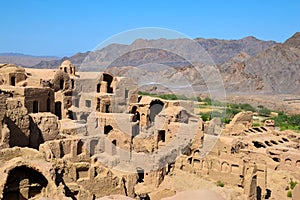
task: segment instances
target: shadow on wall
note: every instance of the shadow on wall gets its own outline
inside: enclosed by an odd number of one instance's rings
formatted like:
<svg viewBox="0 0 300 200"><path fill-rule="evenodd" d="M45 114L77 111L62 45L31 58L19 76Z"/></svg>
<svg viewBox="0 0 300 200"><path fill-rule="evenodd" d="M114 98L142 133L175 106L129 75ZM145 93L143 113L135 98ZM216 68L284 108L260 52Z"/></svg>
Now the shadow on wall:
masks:
<svg viewBox="0 0 300 200"><path fill-rule="evenodd" d="M29 143L29 147L36 149L39 149L40 144L44 143L44 139L42 133L40 129L37 125L33 120L31 116L29 119L30 119L30 132Z"/></svg>
<svg viewBox="0 0 300 200"><path fill-rule="evenodd" d="M27 147L29 144L29 136L26 136L19 127L19 126L16 125L14 121L12 121L9 117L8 119L6 116L5 121L10 131L10 135L9 144L10 147L18 146L21 147Z"/></svg>

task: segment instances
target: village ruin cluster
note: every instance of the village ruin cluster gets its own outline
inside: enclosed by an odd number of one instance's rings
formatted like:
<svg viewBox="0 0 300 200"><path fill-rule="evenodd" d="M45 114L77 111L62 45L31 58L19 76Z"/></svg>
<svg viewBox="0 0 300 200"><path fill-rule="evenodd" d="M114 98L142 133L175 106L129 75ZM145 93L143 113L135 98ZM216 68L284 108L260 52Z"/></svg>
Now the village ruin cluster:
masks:
<svg viewBox="0 0 300 200"><path fill-rule="evenodd" d="M202 118L194 114L194 101L164 100L158 98L138 95L138 85L131 79L124 77L115 77L105 72L79 72L67 59L56 69L27 69L10 64L0 64L0 130L1 134L0 147L0 195L3 200L18 199L99 199L104 196L116 194L139 199L160 199L175 195L178 191L171 185L165 184L167 177L176 176L176 172L184 172L212 182L221 182L234 191L229 198L234 199L285 199L290 181L300 181L300 135L291 131L280 131L275 129L273 121L266 121L264 126L253 127L253 112L242 112L236 115L230 123L224 127L215 120L203 123ZM300 199L300 184L291 190L294 199Z"/></svg>

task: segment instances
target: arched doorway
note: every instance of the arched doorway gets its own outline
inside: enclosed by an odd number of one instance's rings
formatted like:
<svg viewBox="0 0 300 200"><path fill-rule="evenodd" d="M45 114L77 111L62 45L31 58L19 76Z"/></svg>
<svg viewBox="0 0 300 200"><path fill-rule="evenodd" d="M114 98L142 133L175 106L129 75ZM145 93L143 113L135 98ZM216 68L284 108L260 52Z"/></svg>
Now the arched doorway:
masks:
<svg viewBox="0 0 300 200"><path fill-rule="evenodd" d="M164 104L162 101L158 100L155 100L150 103L150 106L149 111L150 109L149 119L151 123L154 122L155 118L156 115L162 111Z"/></svg>
<svg viewBox="0 0 300 200"><path fill-rule="evenodd" d="M9 172L8 177L5 184L3 194L3 200L24 200L36 197L41 193L43 188L47 187L48 183L47 179L39 172L29 167L25 166L20 166L13 169Z"/></svg>

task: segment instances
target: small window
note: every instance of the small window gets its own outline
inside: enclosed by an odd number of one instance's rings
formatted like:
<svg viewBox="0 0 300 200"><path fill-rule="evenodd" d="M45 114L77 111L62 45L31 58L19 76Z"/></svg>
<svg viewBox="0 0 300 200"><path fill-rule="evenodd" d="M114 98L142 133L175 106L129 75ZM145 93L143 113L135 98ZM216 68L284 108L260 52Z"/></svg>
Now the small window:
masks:
<svg viewBox="0 0 300 200"><path fill-rule="evenodd" d="M64 80L62 78L60 81L60 89L63 90L64 88Z"/></svg>
<svg viewBox="0 0 300 200"><path fill-rule="evenodd" d="M129 95L129 90L125 89L125 99L128 99Z"/></svg>
<svg viewBox="0 0 300 200"><path fill-rule="evenodd" d="M79 98L75 98L77 99L74 99L74 105L75 107L79 107Z"/></svg>
<svg viewBox="0 0 300 200"><path fill-rule="evenodd" d="M85 103L86 107L89 108L91 107L91 100L86 100Z"/></svg>

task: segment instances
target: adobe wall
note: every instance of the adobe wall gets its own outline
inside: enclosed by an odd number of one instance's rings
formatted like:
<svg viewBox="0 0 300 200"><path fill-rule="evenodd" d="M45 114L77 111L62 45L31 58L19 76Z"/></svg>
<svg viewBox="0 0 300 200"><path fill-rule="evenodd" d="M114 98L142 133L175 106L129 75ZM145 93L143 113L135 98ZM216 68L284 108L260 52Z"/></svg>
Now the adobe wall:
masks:
<svg viewBox="0 0 300 200"><path fill-rule="evenodd" d="M16 99L8 98L6 104L7 108L6 112L6 116L7 118L5 120L8 127L10 131L10 147L17 146L19 146L24 147L29 145L30 129L30 121L27 110L21 103L18 99Z"/></svg>
<svg viewBox="0 0 300 200"><path fill-rule="evenodd" d="M118 113L123 113L128 112L128 110L129 104L136 103L137 103L138 95L138 88L136 83L131 79L122 77L122 78L116 77L118 78L115 78L114 95L115 93L113 107L113 112Z"/></svg>
<svg viewBox="0 0 300 200"><path fill-rule="evenodd" d="M28 113L47 112L55 113L54 104L54 91L50 88L25 88L24 96L25 98L25 107L27 108L28 112ZM36 102L37 106L37 110L34 110L34 102Z"/></svg>

